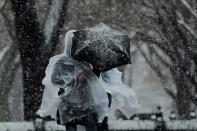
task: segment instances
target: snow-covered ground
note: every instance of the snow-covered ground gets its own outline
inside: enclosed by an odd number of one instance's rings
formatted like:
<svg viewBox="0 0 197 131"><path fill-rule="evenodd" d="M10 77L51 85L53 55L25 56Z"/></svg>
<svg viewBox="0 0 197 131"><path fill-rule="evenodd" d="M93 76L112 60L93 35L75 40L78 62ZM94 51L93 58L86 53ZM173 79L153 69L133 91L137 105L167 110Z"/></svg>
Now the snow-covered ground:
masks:
<svg viewBox="0 0 197 131"><path fill-rule="evenodd" d="M117 121L109 121L108 126L110 131L111 130L140 130L138 129L145 130L154 130L156 127L156 125L154 121L134 121L130 120L124 121L119 120ZM34 127L33 122L3 122L1 123L0 124L0 131L22 131L34 130L35 129L35 125ZM180 120L176 121L167 121L166 120L165 125L168 130L196 130L197 128L196 120ZM65 131L65 127L63 126L57 125L56 122L52 121L45 123L45 129L48 131L53 131L57 130L60 131ZM80 131L85 131L85 128L82 126L77 126L77 130Z"/></svg>

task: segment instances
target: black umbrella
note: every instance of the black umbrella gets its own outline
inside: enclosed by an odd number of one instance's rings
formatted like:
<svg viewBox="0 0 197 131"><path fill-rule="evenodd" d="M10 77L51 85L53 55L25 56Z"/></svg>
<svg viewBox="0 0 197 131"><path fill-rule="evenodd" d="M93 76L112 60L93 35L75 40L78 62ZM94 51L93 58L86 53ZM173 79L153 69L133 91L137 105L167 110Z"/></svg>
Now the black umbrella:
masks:
<svg viewBox="0 0 197 131"><path fill-rule="evenodd" d="M79 30L75 32L74 33L73 41L71 51L72 56L76 59L82 61L80 60L85 61L92 64L94 68L98 69L100 71L106 71L113 68L123 65L131 63L130 58L130 40L128 36L116 31L109 27L104 24L100 24L96 26L95 27L83 30Z"/></svg>

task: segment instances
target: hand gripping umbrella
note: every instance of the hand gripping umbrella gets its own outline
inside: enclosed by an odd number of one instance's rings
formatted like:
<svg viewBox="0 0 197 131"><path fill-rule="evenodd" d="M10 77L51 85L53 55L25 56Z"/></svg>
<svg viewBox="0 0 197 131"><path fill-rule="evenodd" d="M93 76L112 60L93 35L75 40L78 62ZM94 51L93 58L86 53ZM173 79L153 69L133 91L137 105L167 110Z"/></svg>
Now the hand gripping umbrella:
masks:
<svg viewBox="0 0 197 131"><path fill-rule="evenodd" d="M104 24L100 24L92 28L81 30L74 32L73 42L72 44L71 53L74 58L78 60L85 61L92 64L94 68L95 68L102 72L102 71L106 71L113 68L123 65L131 63L130 58L130 40L128 36L116 31L109 27Z"/></svg>

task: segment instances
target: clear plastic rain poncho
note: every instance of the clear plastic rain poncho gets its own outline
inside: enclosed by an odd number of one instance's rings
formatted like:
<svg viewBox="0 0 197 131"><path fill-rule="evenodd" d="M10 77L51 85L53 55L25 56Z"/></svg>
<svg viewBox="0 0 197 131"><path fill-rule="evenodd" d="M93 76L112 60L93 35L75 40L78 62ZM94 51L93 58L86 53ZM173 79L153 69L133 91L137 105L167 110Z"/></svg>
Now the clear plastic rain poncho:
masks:
<svg viewBox="0 0 197 131"><path fill-rule="evenodd" d="M43 84L45 87L41 105L40 110L39 108L38 113L41 117L50 116L56 120L57 111L59 112L60 124L64 124L73 120L77 120L79 118L89 115L93 113L97 113L98 117L98 122L102 122L103 118L107 115L108 105L108 100L107 95L103 86L100 81L97 77L91 70L87 63L87 65L77 61L72 58L70 53L72 42L73 35L74 29L66 33L65 40L65 50L63 54L52 57L47 67L45 72L46 76L43 80ZM58 94L61 88L65 91L59 95Z"/></svg>
<svg viewBox="0 0 197 131"><path fill-rule="evenodd" d="M112 104L110 108L110 114L114 115L114 112L118 109L129 119L133 114L137 112L137 111L140 107L140 105L139 105L135 91L131 88L130 88L125 84L123 83L121 79L122 77L122 73L116 68L115 68L108 71L107 72L101 73L100 80L101 80L103 85L106 86L107 90L112 94Z"/></svg>

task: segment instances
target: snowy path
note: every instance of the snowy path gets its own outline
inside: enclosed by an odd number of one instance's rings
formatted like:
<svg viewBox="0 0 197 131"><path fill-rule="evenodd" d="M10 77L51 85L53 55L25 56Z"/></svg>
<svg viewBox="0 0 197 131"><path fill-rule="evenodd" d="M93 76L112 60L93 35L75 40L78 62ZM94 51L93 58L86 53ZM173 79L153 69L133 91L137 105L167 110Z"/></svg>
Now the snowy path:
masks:
<svg viewBox="0 0 197 131"><path fill-rule="evenodd" d="M154 130L155 128L155 123L152 121L134 121L128 120L126 121L109 121L109 130L113 131L116 130L137 130ZM0 123L0 131L23 131L34 130L33 122L4 122ZM186 120L188 121L182 120L178 120L180 121L168 121L165 123L168 130L175 130L177 129L182 130L197 130L197 120ZM47 131L65 131L65 130L64 126L60 126L55 123L57 122L52 121L45 123L45 127ZM78 131L85 131L84 127L80 126L78 126Z"/></svg>

